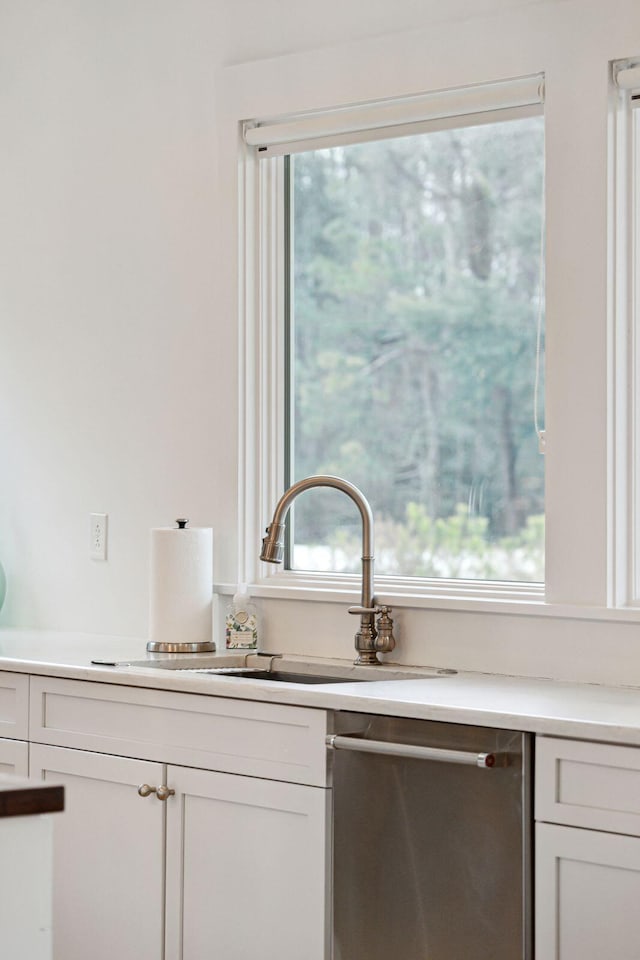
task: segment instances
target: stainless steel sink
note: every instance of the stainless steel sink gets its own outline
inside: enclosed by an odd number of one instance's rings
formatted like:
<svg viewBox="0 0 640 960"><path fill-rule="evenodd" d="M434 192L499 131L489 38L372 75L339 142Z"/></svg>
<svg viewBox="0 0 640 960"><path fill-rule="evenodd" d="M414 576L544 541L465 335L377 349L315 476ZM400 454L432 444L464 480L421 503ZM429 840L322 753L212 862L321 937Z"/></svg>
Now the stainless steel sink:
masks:
<svg viewBox="0 0 640 960"><path fill-rule="evenodd" d="M374 679L376 678L330 676L312 673L299 673L282 670L267 670L255 668L230 669L220 668L222 669L201 670L200 673L255 680L304 684L321 684L330 683L363 682L367 679Z"/></svg>
<svg viewBox="0 0 640 960"><path fill-rule="evenodd" d="M92 660L94 665L122 668L143 668L184 672L184 673L274 683L313 684L330 684L410 679L432 679L454 674L455 670L430 670L422 668L408 668L386 663L375 666L364 666L333 660L315 662L294 657L252 653L246 654L229 653L212 655L195 654L187 656L182 655L160 654L141 660L120 661Z"/></svg>

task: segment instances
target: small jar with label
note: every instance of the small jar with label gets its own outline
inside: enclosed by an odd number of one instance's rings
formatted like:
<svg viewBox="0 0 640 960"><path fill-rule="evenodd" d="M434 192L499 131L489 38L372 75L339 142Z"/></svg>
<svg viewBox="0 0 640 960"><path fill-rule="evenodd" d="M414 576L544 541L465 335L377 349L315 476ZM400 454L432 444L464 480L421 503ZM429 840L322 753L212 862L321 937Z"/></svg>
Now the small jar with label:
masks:
<svg viewBox="0 0 640 960"><path fill-rule="evenodd" d="M256 650L258 645L257 611L250 597L246 594L235 594L226 617L226 648L230 650Z"/></svg>

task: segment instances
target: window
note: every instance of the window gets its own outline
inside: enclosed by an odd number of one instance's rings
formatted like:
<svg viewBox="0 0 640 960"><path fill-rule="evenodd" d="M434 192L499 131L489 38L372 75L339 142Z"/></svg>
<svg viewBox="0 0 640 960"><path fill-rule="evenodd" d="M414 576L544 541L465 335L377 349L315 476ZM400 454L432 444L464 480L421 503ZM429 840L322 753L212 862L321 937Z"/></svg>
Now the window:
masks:
<svg viewBox="0 0 640 960"><path fill-rule="evenodd" d="M275 471L283 488L309 474L337 474L357 484L371 502L376 520L376 572L405 580L536 582L544 580L544 491L542 358L544 337L542 260L544 135L539 77L404 101L248 126L245 135L262 160L263 209L272 220L262 258L264 273L275 273L272 292L262 296L284 387L275 406L282 436ZM301 572L358 572L360 560L359 521L349 501L331 489L299 497L289 523L289 569Z"/></svg>

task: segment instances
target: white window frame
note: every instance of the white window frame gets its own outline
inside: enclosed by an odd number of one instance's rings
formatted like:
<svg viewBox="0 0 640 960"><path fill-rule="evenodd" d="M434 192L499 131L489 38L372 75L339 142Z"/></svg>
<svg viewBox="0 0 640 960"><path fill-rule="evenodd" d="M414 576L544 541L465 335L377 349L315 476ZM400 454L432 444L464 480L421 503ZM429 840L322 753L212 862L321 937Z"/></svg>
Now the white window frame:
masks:
<svg viewBox="0 0 640 960"><path fill-rule="evenodd" d="M511 651L529 671L532 643L541 652L557 646L559 667L553 676L575 676L574 662L607 651L635 657L640 608L630 605L621 588L626 576L614 520L625 513L619 497L619 460L613 456L625 434L615 427L612 392L628 403L614 377L616 337L611 202L614 179L611 63L639 50L640 9L624 0L613 0L613 6L564 4L562 18L557 3L523 4L465 20L431 22L409 32L354 40L225 65L215 73L211 117L217 136L211 174L219 179L212 264L217 315L226 319L224 363L237 357L237 376L229 375L229 416L237 425L238 448L221 447L218 465L222 487L237 489L236 507L217 533L216 590L233 594L239 582L247 583L255 596L269 597L264 609L286 615L286 623L311 614L306 600L321 601L316 627L320 637L339 619L338 601L357 596L344 577L336 578L337 589L287 587L257 560L263 528L270 521L278 490L268 495L259 471L261 374L256 337L260 322L255 284L257 256L255 158L242 139L242 124L250 118L275 118L322 110L329 104L371 103L417 91L454 89L502 78L545 74L546 244L545 494L546 516L545 599L516 601L423 594L395 601L414 634L434 641L436 653L463 642ZM620 676L623 668L607 667L602 676ZM550 633L540 621L550 620Z"/></svg>
<svg viewBox="0 0 640 960"><path fill-rule="evenodd" d="M640 246L640 174L636 171L640 158L640 103L632 106L632 96L640 93L640 57L611 63L611 168L609 205L610 213L610 255L609 272L611 329L609 411L611 445L610 552L610 606L640 608L640 432L640 311L638 257Z"/></svg>
<svg viewBox="0 0 640 960"><path fill-rule="evenodd" d="M283 288L284 226L284 154L342 142L351 142L474 123L506 119L542 113L543 77L538 75L499 84L480 85L419 97L306 115L245 122L241 148L241 196L244 231L242 309L244 324L240 357L242 443L240 513L244 519L239 562L239 582L250 583L253 596L333 600L358 597L360 579L358 575L294 571L259 563L257 545L284 489L285 372L283 309L286 292ZM472 605L483 600L483 609L503 609L506 602L540 605L545 601L545 584L406 577L376 576L376 595L389 603L425 606L438 599ZM270 152L273 159L259 159L263 152ZM492 110L482 109L493 96ZM417 120L420 109L427 120Z"/></svg>

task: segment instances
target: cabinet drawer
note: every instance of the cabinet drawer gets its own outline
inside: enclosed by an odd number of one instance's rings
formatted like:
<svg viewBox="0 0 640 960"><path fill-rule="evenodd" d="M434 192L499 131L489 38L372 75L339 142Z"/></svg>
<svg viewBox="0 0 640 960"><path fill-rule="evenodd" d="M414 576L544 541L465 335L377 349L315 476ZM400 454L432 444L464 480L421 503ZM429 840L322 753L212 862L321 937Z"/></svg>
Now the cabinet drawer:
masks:
<svg viewBox="0 0 640 960"><path fill-rule="evenodd" d="M27 777L29 773L28 766L28 742L9 739L0 739L0 775L5 775L9 774Z"/></svg>
<svg viewBox="0 0 640 960"><path fill-rule="evenodd" d="M326 713L322 710L120 686L116 685L32 676L31 681L30 741L201 768L319 786L326 786Z"/></svg>
<svg viewBox="0 0 640 960"><path fill-rule="evenodd" d="M535 810L536 820L583 827L640 837L640 748L609 745L540 737L536 740L536 787Z"/></svg>
<svg viewBox="0 0 640 960"><path fill-rule="evenodd" d="M28 740L28 713L29 675L0 671L0 737L14 739Z"/></svg>

